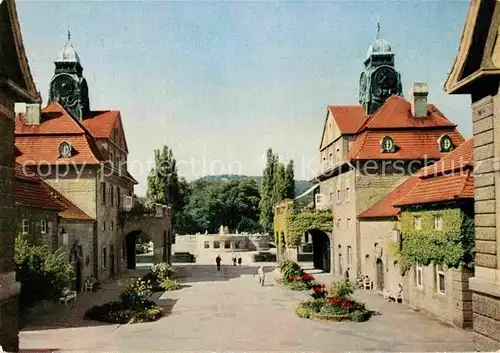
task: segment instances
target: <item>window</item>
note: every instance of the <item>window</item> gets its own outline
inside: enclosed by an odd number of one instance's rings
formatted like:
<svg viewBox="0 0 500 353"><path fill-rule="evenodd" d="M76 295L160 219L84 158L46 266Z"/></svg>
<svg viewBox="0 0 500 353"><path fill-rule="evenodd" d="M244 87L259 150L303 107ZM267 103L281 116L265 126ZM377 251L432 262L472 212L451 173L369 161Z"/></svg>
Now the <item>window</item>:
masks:
<svg viewBox="0 0 500 353"><path fill-rule="evenodd" d="M416 283L417 287L423 288L423 266L422 266L418 264L416 266Z"/></svg>
<svg viewBox="0 0 500 353"><path fill-rule="evenodd" d="M102 226L102 231L105 231L106 229L106 221L103 221Z"/></svg>
<svg viewBox="0 0 500 353"><path fill-rule="evenodd" d="M329 197L329 202L331 206L333 203L333 199L334 195L333 192L330 192Z"/></svg>
<svg viewBox="0 0 500 353"><path fill-rule="evenodd" d="M209 249L210 247L210 242L208 241L204 241L204 249Z"/></svg>
<svg viewBox="0 0 500 353"><path fill-rule="evenodd" d="M347 249L347 265L350 266L352 265L352 250L351 246L348 246Z"/></svg>
<svg viewBox="0 0 500 353"><path fill-rule="evenodd" d="M41 220L41 234L46 234L47 232L47 221L45 220Z"/></svg>
<svg viewBox="0 0 500 353"><path fill-rule="evenodd" d="M348 187L346 187L346 190L345 195L346 201L349 201L350 193L349 195L350 188Z"/></svg>
<svg viewBox="0 0 500 353"><path fill-rule="evenodd" d="M103 246L102 249L102 265L102 269L106 269L107 265L107 250L106 246Z"/></svg>
<svg viewBox="0 0 500 353"><path fill-rule="evenodd" d="M319 194L315 194L315 203L316 209L321 209L322 207L322 196L324 195L317 193Z"/></svg>
<svg viewBox="0 0 500 353"><path fill-rule="evenodd" d="M215 249L219 249L220 247L220 242L218 241L214 241L213 244L213 248Z"/></svg>
<svg viewBox="0 0 500 353"><path fill-rule="evenodd" d="M121 191L120 187L117 187L117 197L116 204L119 208L121 205Z"/></svg>
<svg viewBox="0 0 500 353"><path fill-rule="evenodd" d="M443 228L443 221L442 216L434 216L434 229L437 230L442 230Z"/></svg>
<svg viewBox="0 0 500 353"><path fill-rule="evenodd" d="M112 185L110 185L110 198L111 206L114 206L115 202L114 195L114 186Z"/></svg>
<svg viewBox="0 0 500 353"><path fill-rule="evenodd" d="M421 217L417 216L415 216L414 219L414 229L419 230L421 229Z"/></svg>
<svg viewBox="0 0 500 353"><path fill-rule="evenodd" d="M59 154L61 158L70 158L72 155L72 148L71 144L65 141L63 141L59 146Z"/></svg>
<svg viewBox="0 0 500 353"><path fill-rule="evenodd" d="M231 248L231 244L230 241L225 241L224 243L224 247L225 249L229 249Z"/></svg>
<svg viewBox="0 0 500 353"><path fill-rule="evenodd" d="M101 182L101 198L102 204L106 204L106 184L105 182Z"/></svg>
<svg viewBox="0 0 500 353"><path fill-rule="evenodd" d="M114 229L114 221L111 221L111 223L110 230L113 231Z"/></svg>
<svg viewBox="0 0 500 353"><path fill-rule="evenodd" d="M341 221L340 217L337 221L337 228L340 229L341 227Z"/></svg>
<svg viewBox="0 0 500 353"><path fill-rule="evenodd" d="M395 152L395 147L394 140L389 136L385 136L380 142L380 144L381 152L386 153L391 153Z"/></svg>
<svg viewBox="0 0 500 353"><path fill-rule="evenodd" d="M27 219L23 219L22 222L22 234L25 235L29 233L29 220Z"/></svg>
<svg viewBox="0 0 500 353"><path fill-rule="evenodd" d="M435 265L436 277L436 286L437 292L441 294L445 294L446 293L445 274L444 272L445 270L442 264L437 264Z"/></svg>
<svg viewBox="0 0 500 353"><path fill-rule="evenodd" d="M340 191L341 190L337 190L337 203L340 203L340 197L341 199Z"/></svg>
<svg viewBox="0 0 500 353"><path fill-rule="evenodd" d="M438 139L437 143L438 142L439 151L442 152L448 152L452 150L453 150L454 146L452 141L450 137L447 135L443 135Z"/></svg>

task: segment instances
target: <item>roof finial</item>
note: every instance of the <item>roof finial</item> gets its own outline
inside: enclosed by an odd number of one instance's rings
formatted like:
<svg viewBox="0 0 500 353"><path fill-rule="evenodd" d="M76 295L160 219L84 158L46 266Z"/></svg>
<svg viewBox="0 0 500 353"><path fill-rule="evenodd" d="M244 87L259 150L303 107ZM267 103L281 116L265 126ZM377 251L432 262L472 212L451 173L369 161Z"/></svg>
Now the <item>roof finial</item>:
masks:
<svg viewBox="0 0 500 353"><path fill-rule="evenodd" d="M69 30L68 31L67 35L68 37L68 42L70 42L71 36L71 34Z"/></svg>
<svg viewBox="0 0 500 353"><path fill-rule="evenodd" d="M380 21L377 21L377 33L376 38L379 39L380 37Z"/></svg>

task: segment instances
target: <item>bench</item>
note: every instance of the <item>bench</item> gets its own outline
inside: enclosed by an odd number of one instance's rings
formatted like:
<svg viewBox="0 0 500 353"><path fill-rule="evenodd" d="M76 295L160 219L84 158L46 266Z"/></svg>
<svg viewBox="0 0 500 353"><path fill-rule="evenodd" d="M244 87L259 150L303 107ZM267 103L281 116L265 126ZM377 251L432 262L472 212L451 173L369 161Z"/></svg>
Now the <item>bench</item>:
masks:
<svg viewBox="0 0 500 353"><path fill-rule="evenodd" d="M65 304L66 306L69 301L76 299L77 294L76 291L69 290L68 288L67 288L62 291L62 294L59 300L60 300L60 302Z"/></svg>

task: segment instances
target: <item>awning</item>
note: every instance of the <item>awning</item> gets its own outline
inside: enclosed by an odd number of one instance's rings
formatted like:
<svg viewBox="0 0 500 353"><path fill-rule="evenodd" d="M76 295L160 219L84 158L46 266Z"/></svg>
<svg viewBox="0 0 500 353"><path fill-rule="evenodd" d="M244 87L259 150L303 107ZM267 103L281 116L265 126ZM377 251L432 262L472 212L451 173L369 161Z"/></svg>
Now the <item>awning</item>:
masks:
<svg viewBox="0 0 500 353"><path fill-rule="evenodd" d="M315 190L315 189L319 187L320 184L318 183L316 184L315 184L303 193L294 199L295 200L297 200L309 194Z"/></svg>

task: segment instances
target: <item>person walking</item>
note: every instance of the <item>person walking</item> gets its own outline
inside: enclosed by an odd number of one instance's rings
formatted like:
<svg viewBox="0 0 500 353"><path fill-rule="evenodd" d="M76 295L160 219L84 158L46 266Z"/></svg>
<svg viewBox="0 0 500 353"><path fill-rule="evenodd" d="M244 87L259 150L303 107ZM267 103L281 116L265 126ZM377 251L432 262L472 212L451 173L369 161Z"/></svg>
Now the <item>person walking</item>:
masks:
<svg viewBox="0 0 500 353"><path fill-rule="evenodd" d="M217 271L218 272L220 272L221 260L221 259L220 255L218 255L215 260L216 261Z"/></svg>
<svg viewBox="0 0 500 353"><path fill-rule="evenodd" d="M232 257L233 266L236 266L237 260L236 254L233 252Z"/></svg>
<svg viewBox="0 0 500 353"><path fill-rule="evenodd" d="M241 268L242 260L241 255L238 254L238 258L237 262L238 260L238 264Z"/></svg>
<svg viewBox="0 0 500 353"><path fill-rule="evenodd" d="M263 269L262 265L258 267L257 274L259 277L259 284L262 286L264 286L265 277L265 273Z"/></svg>

